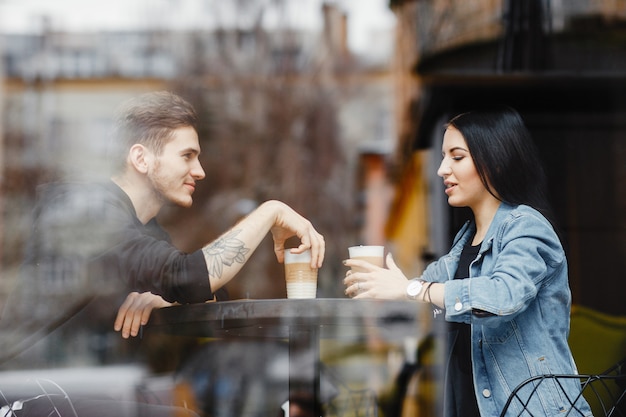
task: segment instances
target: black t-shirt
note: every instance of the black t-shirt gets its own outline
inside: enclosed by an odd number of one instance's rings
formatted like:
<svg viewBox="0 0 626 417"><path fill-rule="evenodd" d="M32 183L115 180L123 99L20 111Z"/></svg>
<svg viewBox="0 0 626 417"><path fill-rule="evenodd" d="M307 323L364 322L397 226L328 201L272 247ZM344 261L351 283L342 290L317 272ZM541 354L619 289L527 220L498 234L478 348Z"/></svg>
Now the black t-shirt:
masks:
<svg viewBox="0 0 626 417"><path fill-rule="evenodd" d="M206 261L201 250L188 254L177 249L171 244L169 235L153 220L144 225L138 218L129 196L111 180L103 183L62 183L45 185L38 189L38 199L33 211L31 235L25 250L25 257L14 289L8 298L0 322L0 351L19 350L19 341L36 340L70 320L79 327L112 329L115 315L126 295L132 291L156 293L171 302L187 303L202 302L213 298L208 277Z"/></svg>
<svg viewBox="0 0 626 417"><path fill-rule="evenodd" d="M449 322L449 333L448 341L453 341L449 347L450 359L447 370L446 383L446 408L445 417L480 417L479 411L475 394L472 373L471 350L471 329L469 324L465 323ZM455 275L455 279L464 279L469 277L469 267L471 263L478 255L480 245L472 246L470 240L464 247L459 262L458 268Z"/></svg>
<svg viewBox="0 0 626 417"><path fill-rule="evenodd" d="M180 251L171 244L169 236L153 219L145 225L138 219L130 198L113 181L103 183L89 184L85 183L57 184L43 192L35 212L34 227L25 261L25 266L36 266L36 272L42 280L54 281L58 284L88 280L89 284L107 288L113 286L134 291L150 291L161 296L168 301L181 303L202 302L212 298L205 259L200 250L190 254Z"/></svg>

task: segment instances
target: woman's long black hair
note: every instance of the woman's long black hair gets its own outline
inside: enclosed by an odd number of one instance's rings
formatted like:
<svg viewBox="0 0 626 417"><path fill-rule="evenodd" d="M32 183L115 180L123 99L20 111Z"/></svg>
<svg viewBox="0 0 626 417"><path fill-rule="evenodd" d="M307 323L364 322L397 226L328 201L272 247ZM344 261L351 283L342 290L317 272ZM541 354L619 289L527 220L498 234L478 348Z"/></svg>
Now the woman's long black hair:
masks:
<svg viewBox="0 0 626 417"><path fill-rule="evenodd" d="M554 221L547 195L547 180L538 151L527 128L518 112L512 108L503 106L495 108L476 110L460 114L449 121L448 125L457 129L464 137L478 173L486 189L499 200L513 205L524 204L532 207L539 211L554 225Z"/></svg>

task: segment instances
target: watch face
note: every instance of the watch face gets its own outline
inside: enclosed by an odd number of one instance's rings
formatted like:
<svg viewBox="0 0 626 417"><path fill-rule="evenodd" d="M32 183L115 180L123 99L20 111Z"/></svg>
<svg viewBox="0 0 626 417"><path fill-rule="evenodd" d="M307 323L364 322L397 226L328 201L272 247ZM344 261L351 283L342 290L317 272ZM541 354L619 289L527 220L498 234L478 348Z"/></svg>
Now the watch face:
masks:
<svg viewBox="0 0 626 417"><path fill-rule="evenodd" d="M409 296L413 297L417 296L420 292L422 288L422 284L423 285L421 281L412 281L407 288L407 292Z"/></svg>

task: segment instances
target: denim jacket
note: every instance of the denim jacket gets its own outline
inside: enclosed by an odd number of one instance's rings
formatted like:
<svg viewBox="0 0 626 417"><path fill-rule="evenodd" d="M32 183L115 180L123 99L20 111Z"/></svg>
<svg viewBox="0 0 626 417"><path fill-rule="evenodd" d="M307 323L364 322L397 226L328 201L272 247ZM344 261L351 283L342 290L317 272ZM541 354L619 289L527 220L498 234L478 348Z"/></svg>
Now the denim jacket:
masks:
<svg viewBox="0 0 626 417"><path fill-rule="evenodd" d="M453 280L463 247L475 233L475 224L469 221L458 233L449 253L427 267L422 277L425 281L445 282L445 317L447 321L469 323L471 327L471 352L475 393L482 416L498 416L512 390L522 381L537 374L571 374L577 371L568 343L571 297L568 281L567 261L560 241L549 222L537 211L527 206L512 206L502 202L482 243L476 259L470 264L470 279ZM542 384L537 394L538 401L531 401L532 415L557 416L567 404L563 402L563 393L553 384ZM570 393L579 391L579 381L572 379L566 388ZM580 406L586 415L591 415L588 405L581 400Z"/></svg>

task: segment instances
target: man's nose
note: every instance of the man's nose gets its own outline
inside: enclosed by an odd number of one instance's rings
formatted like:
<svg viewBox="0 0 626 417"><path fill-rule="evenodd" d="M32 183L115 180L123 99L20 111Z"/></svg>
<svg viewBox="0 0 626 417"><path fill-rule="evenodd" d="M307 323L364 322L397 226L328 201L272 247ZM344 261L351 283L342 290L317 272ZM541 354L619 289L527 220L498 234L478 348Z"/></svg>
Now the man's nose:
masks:
<svg viewBox="0 0 626 417"><path fill-rule="evenodd" d="M193 179L199 180L204 179L206 175L199 161L198 160L191 171L191 175L195 178Z"/></svg>

